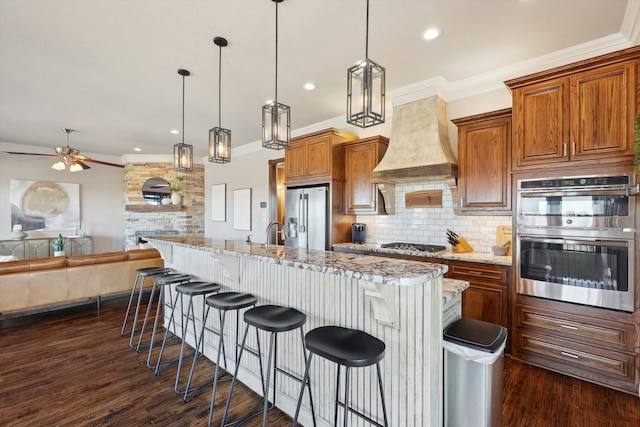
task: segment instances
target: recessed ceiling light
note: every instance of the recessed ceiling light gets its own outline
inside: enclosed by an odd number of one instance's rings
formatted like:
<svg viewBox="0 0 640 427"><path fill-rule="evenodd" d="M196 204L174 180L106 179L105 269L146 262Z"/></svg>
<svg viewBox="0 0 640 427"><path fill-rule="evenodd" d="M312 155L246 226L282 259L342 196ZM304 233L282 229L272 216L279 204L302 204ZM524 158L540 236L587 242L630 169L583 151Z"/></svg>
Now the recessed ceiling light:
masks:
<svg viewBox="0 0 640 427"><path fill-rule="evenodd" d="M176 134L179 134L179 130L176 129L172 129L170 132L170 133L178 135Z"/></svg>
<svg viewBox="0 0 640 427"><path fill-rule="evenodd" d="M305 90L309 90L310 91L316 89L316 85L315 84L311 82L308 82L303 85L303 86Z"/></svg>
<svg viewBox="0 0 640 427"><path fill-rule="evenodd" d="M431 27L427 29L421 34L421 38L424 40L433 40L437 38L441 35L441 30L437 27Z"/></svg>
<svg viewBox="0 0 640 427"><path fill-rule="evenodd" d="M134 151L138 152L142 151L142 149L137 147L136 148L135 146Z"/></svg>

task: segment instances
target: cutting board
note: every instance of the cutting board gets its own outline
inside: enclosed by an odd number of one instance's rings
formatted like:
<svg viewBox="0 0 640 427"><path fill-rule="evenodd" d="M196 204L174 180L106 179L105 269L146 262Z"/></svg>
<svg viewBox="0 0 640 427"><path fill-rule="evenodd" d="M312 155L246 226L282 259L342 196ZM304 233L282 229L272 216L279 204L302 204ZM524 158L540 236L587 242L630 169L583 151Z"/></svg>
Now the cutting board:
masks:
<svg viewBox="0 0 640 427"><path fill-rule="evenodd" d="M508 241L512 243L512 226L497 226L496 237L496 245L501 245ZM507 256L511 256L513 243L508 246Z"/></svg>

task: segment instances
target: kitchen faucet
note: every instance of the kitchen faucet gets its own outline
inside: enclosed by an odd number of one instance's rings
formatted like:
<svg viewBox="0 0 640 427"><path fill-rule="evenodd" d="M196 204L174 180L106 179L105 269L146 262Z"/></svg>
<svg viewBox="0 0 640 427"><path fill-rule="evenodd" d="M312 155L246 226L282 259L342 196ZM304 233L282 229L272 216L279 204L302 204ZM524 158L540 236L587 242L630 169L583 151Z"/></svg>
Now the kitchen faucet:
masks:
<svg viewBox="0 0 640 427"><path fill-rule="evenodd" d="M269 244L271 228L275 226L277 231L278 226L280 227L282 235L284 241L288 237L287 233L283 224L278 221L271 221L268 225L265 232L265 244ZM276 245L277 243L277 234L276 236Z"/></svg>

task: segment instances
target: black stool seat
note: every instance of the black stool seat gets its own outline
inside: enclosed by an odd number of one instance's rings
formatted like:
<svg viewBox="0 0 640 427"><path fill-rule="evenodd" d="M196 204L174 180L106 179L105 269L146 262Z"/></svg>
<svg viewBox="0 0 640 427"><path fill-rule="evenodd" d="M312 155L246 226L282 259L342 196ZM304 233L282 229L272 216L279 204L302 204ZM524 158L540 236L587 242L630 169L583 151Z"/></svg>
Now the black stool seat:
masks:
<svg viewBox="0 0 640 427"><path fill-rule="evenodd" d="M246 323L262 330L273 332L282 332L292 330L300 327L304 325L306 321L306 315L298 310L288 307L273 305L263 305L251 309L245 312L244 319Z"/></svg>
<svg viewBox="0 0 640 427"><path fill-rule="evenodd" d="M168 268L158 267L147 267L145 268L137 269L136 274L143 277L147 277L152 276L161 275L169 273L172 270Z"/></svg>
<svg viewBox="0 0 640 427"><path fill-rule="evenodd" d="M175 289L179 293L192 296L201 295L210 293L215 292L221 289L221 285L214 282L195 281L177 285Z"/></svg>
<svg viewBox="0 0 640 427"><path fill-rule="evenodd" d="M154 279L154 283L160 285L165 285L189 281L192 277L190 275L176 273L170 274L159 276Z"/></svg>
<svg viewBox="0 0 640 427"><path fill-rule="evenodd" d="M310 351L336 363L344 366L355 367L362 367L371 365L380 361L384 358L385 350L385 344L380 340L362 331L335 326L323 326L315 329L307 333L305 338L306 348Z"/></svg>
<svg viewBox="0 0 640 427"><path fill-rule="evenodd" d="M205 300L207 305L220 310L237 310L257 304L257 298L253 295L247 293L231 292L224 292L209 296Z"/></svg>

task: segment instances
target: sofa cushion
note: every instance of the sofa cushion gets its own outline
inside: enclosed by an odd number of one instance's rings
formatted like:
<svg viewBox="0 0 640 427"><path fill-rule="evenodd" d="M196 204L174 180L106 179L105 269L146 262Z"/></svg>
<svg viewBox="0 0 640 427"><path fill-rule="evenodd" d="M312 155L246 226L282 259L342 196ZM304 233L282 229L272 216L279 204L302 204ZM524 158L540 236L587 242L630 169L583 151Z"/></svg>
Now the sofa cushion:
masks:
<svg viewBox="0 0 640 427"><path fill-rule="evenodd" d="M0 275L7 274L17 273L28 272L31 260L20 260L18 261L13 261L5 262L0 264Z"/></svg>
<svg viewBox="0 0 640 427"><path fill-rule="evenodd" d="M123 251L119 251L117 252L110 252L91 255L83 255L73 256L67 257L67 267L72 267L86 265L106 263L114 262L125 261L126 257L126 253Z"/></svg>
<svg viewBox="0 0 640 427"><path fill-rule="evenodd" d="M53 269L60 268L64 268L66 264L66 260L64 256L60 256L58 257L51 257L41 258L29 260L30 262L29 271L37 271Z"/></svg>
<svg viewBox="0 0 640 427"><path fill-rule="evenodd" d="M136 249L128 251L127 260L133 260L153 258L157 258L161 257L161 256L158 250L154 248L148 249Z"/></svg>

